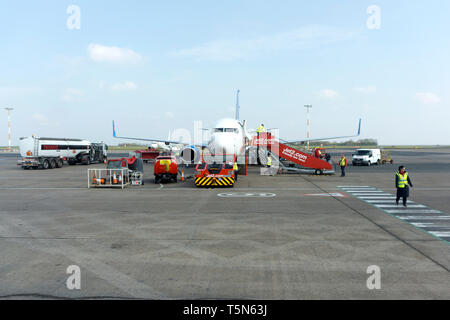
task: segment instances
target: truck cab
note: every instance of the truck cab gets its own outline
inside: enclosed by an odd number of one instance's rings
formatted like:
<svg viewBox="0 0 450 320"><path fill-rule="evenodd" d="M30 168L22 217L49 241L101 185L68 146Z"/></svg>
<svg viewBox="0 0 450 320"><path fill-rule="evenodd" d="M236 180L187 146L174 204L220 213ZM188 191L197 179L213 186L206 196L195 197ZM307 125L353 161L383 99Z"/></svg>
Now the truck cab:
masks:
<svg viewBox="0 0 450 320"><path fill-rule="evenodd" d="M352 163L354 166L359 165L365 165L369 166L373 164L377 164L380 161L381 157L381 153L380 149L358 149L355 154L352 155Z"/></svg>

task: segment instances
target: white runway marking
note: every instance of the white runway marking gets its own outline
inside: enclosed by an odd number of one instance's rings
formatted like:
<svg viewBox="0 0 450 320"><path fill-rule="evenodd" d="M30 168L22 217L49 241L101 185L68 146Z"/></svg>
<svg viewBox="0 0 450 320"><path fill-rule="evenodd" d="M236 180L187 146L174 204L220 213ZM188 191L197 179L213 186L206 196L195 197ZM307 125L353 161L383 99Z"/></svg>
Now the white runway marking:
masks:
<svg viewBox="0 0 450 320"><path fill-rule="evenodd" d="M361 188L372 188L372 189L376 187L368 186L337 186L338 188L345 189Z"/></svg>
<svg viewBox="0 0 450 320"><path fill-rule="evenodd" d="M441 224L437 224L434 222L411 222L414 226L422 228L442 228L449 229L450 227L450 225L444 225L444 226Z"/></svg>
<svg viewBox="0 0 450 320"><path fill-rule="evenodd" d="M401 205L396 205L395 203L393 204L372 204L375 206L381 208L393 208L398 207ZM420 204L414 205L408 204L408 207L406 208L426 208L426 206Z"/></svg>
<svg viewBox="0 0 450 320"><path fill-rule="evenodd" d="M424 205L409 201L407 207L403 207L401 202L398 206L395 202L396 196L375 188L374 187L364 186L358 188L354 186L339 186L340 189L343 190L349 194L358 198L387 213L420 229L449 243L450 231L444 231L450 228L449 219L450 221L450 215L445 215L440 210L431 209ZM445 230L443 231L435 231L437 228Z"/></svg>
<svg viewBox="0 0 450 320"><path fill-rule="evenodd" d="M396 199L396 197L394 196L369 196L371 197L367 196L361 196L358 198L366 200L365 199L371 200L374 199Z"/></svg>
<svg viewBox="0 0 450 320"><path fill-rule="evenodd" d="M441 211L430 209L416 209L412 210L405 208L406 209L389 210L385 210L386 212L391 214L406 213L416 213L420 214L427 213L441 213Z"/></svg>
<svg viewBox="0 0 450 320"><path fill-rule="evenodd" d="M392 196L391 194L383 193L374 194L362 193L356 193L352 194L352 195L360 197L358 196L370 196L374 197L387 196Z"/></svg>
<svg viewBox="0 0 450 320"><path fill-rule="evenodd" d="M219 193L221 194L217 194L217 196L226 198L230 198L237 197L239 198L244 197L259 197L263 198L274 197L277 195L273 193Z"/></svg>
<svg viewBox="0 0 450 320"><path fill-rule="evenodd" d="M378 203L395 203L395 201L389 200L366 200L366 202L368 202L374 205L376 205ZM408 204L414 204L416 203L412 201L408 201Z"/></svg>
<svg viewBox="0 0 450 320"><path fill-rule="evenodd" d="M428 232L438 237L450 237L450 231L430 231Z"/></svg>
<svg viewBox="0 0 450 320"><path fill-rule="evenodd" d="M450 216L399 216L398 218L402 219L403 220L450 220Z"/></svg>
<svg viewBox="0 0 450 320"><path fill-rule="evenodd" d="M362 193L360 192L369 193L384 193L384 191L378 190L367 190L363 189L365 190L345 190L346 192L353 193Z"/></svg>

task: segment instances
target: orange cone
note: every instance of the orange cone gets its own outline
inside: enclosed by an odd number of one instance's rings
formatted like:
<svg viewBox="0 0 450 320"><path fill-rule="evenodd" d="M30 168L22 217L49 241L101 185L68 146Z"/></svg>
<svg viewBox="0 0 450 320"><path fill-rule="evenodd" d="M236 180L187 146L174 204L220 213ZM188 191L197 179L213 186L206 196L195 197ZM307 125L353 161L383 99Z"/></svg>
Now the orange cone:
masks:
<svg viewBox="0 0 450 320"><path fill-rule="evenodd" d="M117 178L115 171L113 171L113 184L117 184L118 183Z"/></svg>
<svg viewBox="0 0 450 320"><path fill-rule="evenodd" d="M185 171L181 170L181 181L185 181L184 172Z"/></svg>
<svg viewBox="0 0 450 320"><path fill-rule="evenodd" d="M93 183L96 183L97 181L96 174L94 170L93 179Z"/></svg>

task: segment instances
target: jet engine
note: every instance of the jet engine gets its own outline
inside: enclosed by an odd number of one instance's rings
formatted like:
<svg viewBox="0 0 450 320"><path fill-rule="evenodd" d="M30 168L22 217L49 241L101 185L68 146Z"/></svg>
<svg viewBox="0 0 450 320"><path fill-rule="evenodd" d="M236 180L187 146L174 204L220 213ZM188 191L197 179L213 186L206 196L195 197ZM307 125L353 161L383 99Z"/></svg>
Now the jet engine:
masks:
<svg viewBox="0 0 450 320"><path fill-rule="evenodd" d="M184 146L180 152L180 158L183 162L184 163L195 163L199 161L200 157L200 152L198 148L192 145L190 146Z"/></svg>

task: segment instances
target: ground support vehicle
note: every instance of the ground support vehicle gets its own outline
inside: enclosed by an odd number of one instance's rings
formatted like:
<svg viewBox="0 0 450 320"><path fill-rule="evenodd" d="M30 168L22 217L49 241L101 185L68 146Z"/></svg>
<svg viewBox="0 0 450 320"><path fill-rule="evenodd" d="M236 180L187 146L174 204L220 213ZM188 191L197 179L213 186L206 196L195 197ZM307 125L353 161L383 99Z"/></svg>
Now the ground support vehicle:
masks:
<svg viewBox="0 0 450 320"><path fill-rule="evenodd" d="M210 164L204 163L200 163L195 167L194 182L197 187L233 187L235 183L235 173L233 169L233 165L225 163L216 163Z"/></svg>
<svg viewBox="0 0 450 320"><path fill-rule="evenodd" d="M178 167L176 157L172 155L168 155L164 156L159 156L155 159L154 170L154 182L156 183L172 181L176 183L178 175Z"/></svg>

